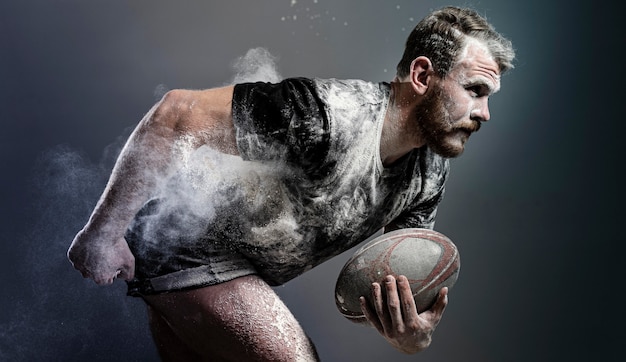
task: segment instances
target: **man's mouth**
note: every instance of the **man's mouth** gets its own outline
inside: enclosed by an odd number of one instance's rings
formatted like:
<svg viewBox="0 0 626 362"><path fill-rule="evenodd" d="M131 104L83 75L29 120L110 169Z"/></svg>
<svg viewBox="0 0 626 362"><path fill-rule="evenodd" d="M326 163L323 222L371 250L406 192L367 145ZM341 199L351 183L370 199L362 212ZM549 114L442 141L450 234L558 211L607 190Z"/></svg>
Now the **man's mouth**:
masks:
<svg viewBox="0 0 626 362"><path fill-rule="evenodd" d="M458 128L459 130L464 132L467 133L468 137L471 134L479 131L481 127L481 123L479 122L474 122L470 125L468 125L462 126Z"/></svg>

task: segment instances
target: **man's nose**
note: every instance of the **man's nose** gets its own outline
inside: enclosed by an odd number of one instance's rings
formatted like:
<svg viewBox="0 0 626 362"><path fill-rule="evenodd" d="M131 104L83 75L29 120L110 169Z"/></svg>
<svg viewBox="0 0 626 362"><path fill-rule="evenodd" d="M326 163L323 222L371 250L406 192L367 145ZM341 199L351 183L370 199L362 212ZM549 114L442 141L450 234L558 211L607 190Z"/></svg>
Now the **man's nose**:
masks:
<svg viewBox="0 0 626 362"><path fill-rule="evenodd" d="M485 99L480 101L475 104L475 108L471 111L470 118L477 121L484 122L488 121L490 119L490 115L488 103L488 101L485 97Z"/></svg>

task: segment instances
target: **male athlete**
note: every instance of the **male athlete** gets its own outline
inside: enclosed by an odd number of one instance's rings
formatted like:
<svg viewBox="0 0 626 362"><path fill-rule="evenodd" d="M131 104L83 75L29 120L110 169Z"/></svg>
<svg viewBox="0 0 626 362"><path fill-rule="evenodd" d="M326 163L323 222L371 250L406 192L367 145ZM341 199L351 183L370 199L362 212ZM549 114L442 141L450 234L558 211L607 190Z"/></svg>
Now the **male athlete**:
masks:
<svg viewBox="0 0 626 362"><path fill-rule="evenodd" d="M111 284L116 277L127 280L130 294L145 299L154 339L163 360L288 361L317 360L315 349L294 317L271 288L297 276L366 239L377 230L415 227L432 228L449 169L448 158L460 156L470 135L489 119L488 97L500 89L500 75L511 68L514 54L511 44L473 10L448 7L436 11L424 18L410 34L394 80L390 83L373 83L357 80L293 78L277 83L249 83L200 91L178 90L169 92L140 122L122 151L103 194L84 228L76 236L67 254L77 270L99 284ZM443 287L433 308L418 314L405 276L389 277L372 285L373 304L360 300L368 324L377 329L393 346L407 354L426 349L447 303L447 289Z"/></svg>

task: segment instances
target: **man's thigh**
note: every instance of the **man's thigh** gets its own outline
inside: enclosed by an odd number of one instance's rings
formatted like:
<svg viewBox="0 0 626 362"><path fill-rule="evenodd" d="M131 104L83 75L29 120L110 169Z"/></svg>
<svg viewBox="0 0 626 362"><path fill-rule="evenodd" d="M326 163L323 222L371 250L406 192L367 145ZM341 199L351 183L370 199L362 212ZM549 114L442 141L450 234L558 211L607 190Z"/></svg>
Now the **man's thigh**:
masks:
<svg viewBox="0 0 626 362"><path fill-rule="evenodd" d="M316 353L312 344L295 318L268 284L254 274L223 283L193 290L148 296L144 297L146 301L167 323L175 334L193 350L204 356L217 359L247 361L263 360L282 361L317 361Z"/></svg>

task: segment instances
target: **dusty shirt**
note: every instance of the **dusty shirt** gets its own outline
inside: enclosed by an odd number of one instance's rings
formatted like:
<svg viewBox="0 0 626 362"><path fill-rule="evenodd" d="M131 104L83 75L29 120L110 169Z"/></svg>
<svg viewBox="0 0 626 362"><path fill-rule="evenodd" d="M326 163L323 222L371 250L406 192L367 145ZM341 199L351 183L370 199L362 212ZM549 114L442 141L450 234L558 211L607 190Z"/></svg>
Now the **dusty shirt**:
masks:
<svg viewBox="0 0 626 362"><path fill-rule="evenodd" d="M394 220L401 227L433 227L437 207L443 196L450 163L426 147L413 151L387 168L383 167L379 150L381 131L390 93L389 84L364 82L359 80L331 80L295 78L277 84L259 83L238 84L234 89L233 115L242 162L251 167L239 167L228 189L233 196L228 203L229 212L216 212L217 217L208 232L212 239L225 240L249 259L264 279L274 285L283 283L328 259L354 246Z"/></svg>

